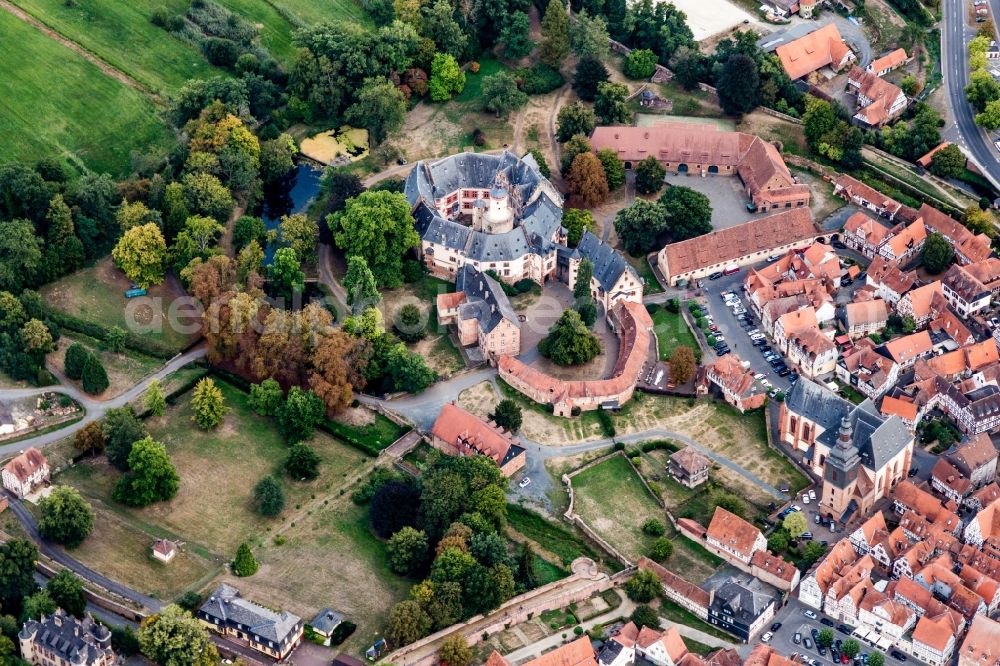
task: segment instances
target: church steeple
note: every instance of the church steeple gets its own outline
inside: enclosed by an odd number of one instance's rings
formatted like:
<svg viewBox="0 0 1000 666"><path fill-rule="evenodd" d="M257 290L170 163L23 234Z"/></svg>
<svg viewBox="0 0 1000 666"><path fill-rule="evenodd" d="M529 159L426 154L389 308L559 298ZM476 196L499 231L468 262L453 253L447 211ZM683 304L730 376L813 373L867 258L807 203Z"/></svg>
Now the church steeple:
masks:
<svg viewBox="0 0 1000 666"><path fill-rule="evenodd" d="M831 450L824 469L824 480L837 488L844 489L856 481L860 462L859 452L853 441L853 429L849 419L846 415L841 421L836 446Z"/></svg>

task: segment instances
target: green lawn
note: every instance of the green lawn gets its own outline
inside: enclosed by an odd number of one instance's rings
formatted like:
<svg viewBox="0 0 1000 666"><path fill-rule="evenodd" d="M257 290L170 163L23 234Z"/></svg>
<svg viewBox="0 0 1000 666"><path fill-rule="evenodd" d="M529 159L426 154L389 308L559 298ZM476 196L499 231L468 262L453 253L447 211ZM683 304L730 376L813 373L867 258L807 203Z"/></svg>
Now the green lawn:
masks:
<svg viewBox="0 0 1000 666"><path fill-rule="evenodd" d="M69 161L81 163L94 170L123 175L130 170L130 155L132 151L165 153L171 142L171 134L156 112L152 102L143 94L102 73L96 66L7 12L0 12L0 41L8 46L4 50L3 75L0 79L0 136L5 137L3 161L34 161L47 156L63 157Z"/></svg>
<svg viewBox="0 0 1000 666"><path fill-rule="evenodd" d="M130 287L125 275L112 265L110 259L105 259L94 266L83 269L42 287L40 291L48 307L71 316L107 327L119 326L149 340L169 353L184 349L198 338L197 318L170 321L171 305L177 300L186 296L175 283L167 282L149 289L149 301L138 300L130 302L124 296L124 291ZM153 306L159 306L155 312Z"/></svg>
<svg viewBox="0 0 1000 666"><path fill-rule="evenodd" d="M165 30L152 24L149 19L153 11L161 7L179 15L188 9L190 2L186 0L90 0L84 2L67 3L63 0L13 0L16 4L44 23L120 70L158 91L178 89L189 79L204 78L225 72L210 65L195 46L176 38Z"/></svg>
<svg viewBox="0 0 1000 666"><path fill-rule="evenodd" d="M698 354L699 349L696 339L681 314L669 312L668 310L661 308L652 315L659 348L660 359L668 360L674 349L680 346L688 346Z"/></svg>
<svg viewBox="0 0 1000 666"><path fill-rule="evenodd" d="M354 426L327 419L322 426L333 435L350 443L372 455L376 455L395 441L410 429L398 425L381 414L375 413L375 419L373 423L362 426Z"/></svg>
<svg viewBox="0 0 1000 666"><path fill-rule="evenodd" d="M508 504L508 520L510 527L529 539L540 544L547 550L561 558L566 565L579 557L588 557L595 560L601 559L599 554L580 536L572 532L570 527L555 523L546 519L539 514L516 504Z"/></svg>
<svg viewBox="0 0 1000 666"><path fill-rule="evenodd" d="M366 27L373 25L371 20L358 1L354 0L272 0L271 4L294 17L298 21L304 25L308 25L324 21L349 20Z"/></svg>

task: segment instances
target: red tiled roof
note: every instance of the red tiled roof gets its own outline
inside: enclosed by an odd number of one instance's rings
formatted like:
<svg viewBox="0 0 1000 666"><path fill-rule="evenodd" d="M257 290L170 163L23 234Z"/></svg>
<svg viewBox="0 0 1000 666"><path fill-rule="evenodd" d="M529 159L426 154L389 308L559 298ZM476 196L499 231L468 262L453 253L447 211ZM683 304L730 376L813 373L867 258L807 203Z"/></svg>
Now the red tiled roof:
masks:
<svg viewBox="0 0 1000 666"><path fill-rule="evenodd" d="M869 64L868 69L876 73L889 69L890 70L906 62L907 55L904 49L899 48L891 52L874 60Z"/></svg>
<svg viewBox="0 0 1000 666"><path fill-rule="evenodd" d="M931 351L934 346L927 331L920 331L920 332L898 338L891 341L885 344L885 348L893 359L898 363L903 363Z"/></svg>
<svg viewBox="0 0 1000 666"><path fill-rule="evenodd" d="M12 474L22 483L39 470L43 468L47 468L47 461L44 455L36 448L30 447L21 454L9 461L3 468Z"/></svg>
<svg viewBox="0 0 1000 666"><path fill-rule="evenodd" d="M744 555L748 558L752 555L752 550L761 532L758 528L736 515L721 507L716 507L713 517L706 531L706 538L714 540L725 545L729 548Z"/></svg>
<svg viewBox="0 0 1000 666"><path fill-rule="evenodd" d="M807 206L752 220L748 222L691 239L667 245L664 250L667 263L665 272L669 275L679 275L714 265L737 260L748 255L795 243L813 240L818 232L813 222L811 213Z"/></svg>
<svg viewBox="0 0 1000 666"><path fill-rule="evenodd" d="M918 410L917 405L911 401L889 396L884 396L880 411L885 416L897 416L907 422L911 423L915 422Z"/></svg>
<svg viewBox="0 0 1000 666"><path fill-rule="evenodd" d="M657 575L665 587L688 599L697 605L707 609L710 602L710 594L702 588L681 578L661 565L644 556L639 558L637 564L638 568L651 571Z"/></svg>
<svg viewBox="0 0 1000 666"><path fill-rule="evenodd" d="M499 465L504 461L512 444L516 442L509 433L489 424L453 403L447 403L442 408L432 428L432 435L440 439L459 450L463 455L472 453L485 455L493 459Z"/></svg>
<svg viewBox="0 0 1000 666"><path fill-rule="evenodd" d="M844 42L835 24L831 23L805 36L778 47L775 52L786 72L793 81L827 65L838 65L850 51Z"/></svg>
<svg viewBox="0 0 1000 666"><path fill-rule="evenodd" d="M978 615L973 620L959 651L959 662L966 666L995 666L1000 660L1000 623L983 615Z"/></svg>
<svg viewBox="0 0 1000 666"><path fill-rule="evenodd" d="M525 662L522 666L598 666L598 662L589 638L585 635L569 643L562 646L535 659Z"/></svg>

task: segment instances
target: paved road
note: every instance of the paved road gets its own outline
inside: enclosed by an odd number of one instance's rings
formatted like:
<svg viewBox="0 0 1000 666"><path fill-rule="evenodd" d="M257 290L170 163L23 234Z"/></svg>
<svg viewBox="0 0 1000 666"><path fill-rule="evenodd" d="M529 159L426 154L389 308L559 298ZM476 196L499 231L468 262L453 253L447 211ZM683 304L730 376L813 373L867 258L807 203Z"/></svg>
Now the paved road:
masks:
<svg viewBox="0 0 1000 666"><path fill-rule="evenodd" d="M7 493L10 509L17 518L29 536L37 545L41 553L80 576L121 597L142 605L153 612L159 611L163 604L158 600L150 596L138 592L122 584L107 578L82 564L69 556L60 548L40 536L35 518L16 497Z"/></svg>
<svg viewBox="0 0 1000 666"><path fill-rule="evenodd" d="M950 109L955 121L954 131L946 131L985 172L994 184L1000 186L1000 157L986 132L975 125L974 110L966 100L964 92L969 76L967 54L967 41L974 35L974 31L966 26L965 16L969 0L950 0L943 3L944 19L941 33L942 37L943 78L946 85ZM1000 16L1000 0L989 0L993 16Z"/></svg>
<svg viewBox="0 0 1000 666"><path fill-rule="evenodd" d="M0 446L0 456L12 454L29 446L42 447L65 438L80 430L90 423L101 419L109 409L125 406L143 394L153 379L161 380L188 364L204 357L206 353L206 346L202 344L193 349L170 360L156 372L146 377L130 389L119 395L107 400L96 400L75 386L53 367L48 368L60 381L61 385L26 389L0 389L0 401L28 397L52 391L68 395L82 405L86 413L83 419L66 427L30 438Z"/></svg>

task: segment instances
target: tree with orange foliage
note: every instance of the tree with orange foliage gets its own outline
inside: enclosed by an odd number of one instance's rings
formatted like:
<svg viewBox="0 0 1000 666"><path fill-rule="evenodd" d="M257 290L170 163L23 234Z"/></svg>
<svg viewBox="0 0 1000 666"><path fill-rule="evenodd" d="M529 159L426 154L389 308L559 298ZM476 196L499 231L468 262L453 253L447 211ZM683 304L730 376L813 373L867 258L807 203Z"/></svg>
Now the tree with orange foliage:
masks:
<svg viewBox="0 0 1000 666"><path fill-rule="evenodd" d="M608 197L609 189L605 173L599 159L592 153L588 152L577 155L572 162L567 178L571 194L580 198L588 208L602 204Z"/></svg>

